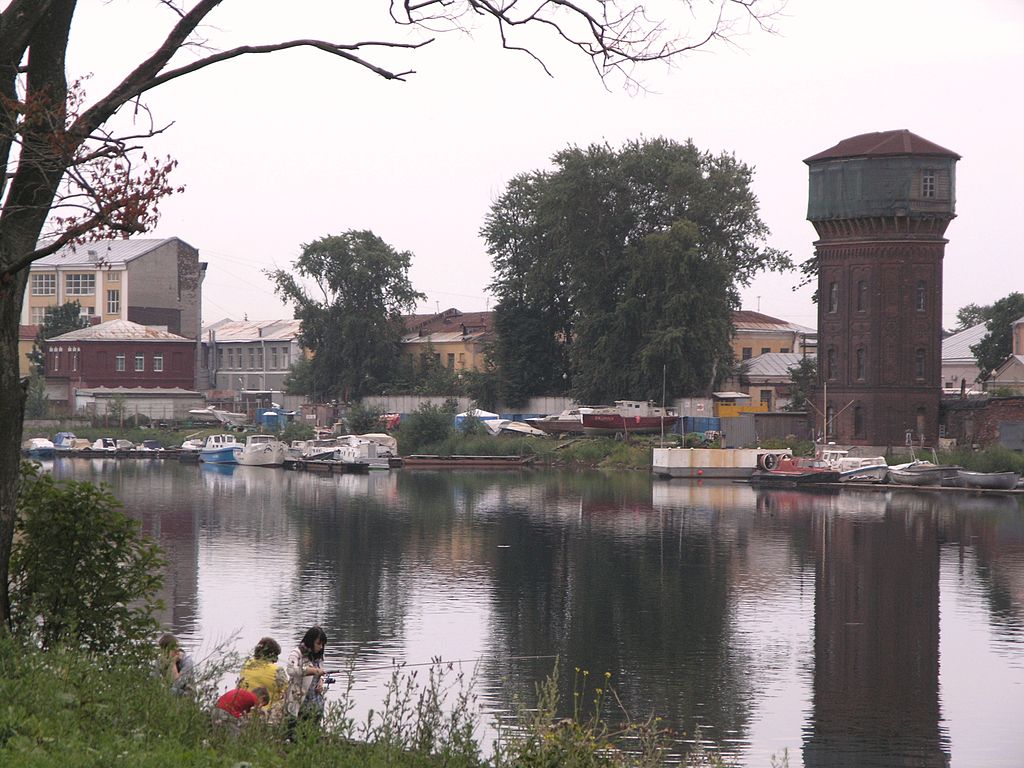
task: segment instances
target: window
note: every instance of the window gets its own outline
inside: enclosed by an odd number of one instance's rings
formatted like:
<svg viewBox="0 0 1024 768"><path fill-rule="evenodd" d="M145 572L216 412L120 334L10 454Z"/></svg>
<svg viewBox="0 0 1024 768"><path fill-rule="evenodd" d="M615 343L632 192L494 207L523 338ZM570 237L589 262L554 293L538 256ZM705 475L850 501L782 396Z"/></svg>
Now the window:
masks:
<svg viewBox="0 0 1024 768"><path fill-rule="evenodd" d="M145 370L145 361L144 354L138 353L134 356L134 370L137 372L141 372Z"/></svg>
<svg viewBox="0 0 1024 768"><path fill-rule="evenodd" d="M829 285L828 308L828 313L834 313L838 312L838 283L833 281Z"/></svg>
<svg viewBox="0 0 1024 768"><path fill-rule="evenodd" d="M47 273L43 274L31 274L31 295L36 296L47 296L56 294L56 275L52 273Z"/></svg>
<svg viewBox="0 0 1024 768"><path fill-rule="evenodd" d="M865 350L859 347L856 351L856 378L861 381L865 379L865 372L866 366L865 357Z"/></svg>
<svg viewBox="0 0 1024 768"><path fill-rule="evenodd" d="M770 347L762 347L761 350L761 354L767 354L771 352L771 351Z"/></svg>
<svg viewBox="0 0 1024 768"><path fill-rule="evenodd" d="M65 293L70 296L83 296L94 295L95 291L95 274L88 274L73 273L65 275Z"/></svg>
<svg viewBox="0 0 1024 768"><path fill-rule="evenodd" d="M120 314L120 289L107 290L107 301L106 314Z"/></svg>
<svg viewBox="0 0 1024 768"><path fill-rule="evenodd" d="M836 377L836 352L835 348L829 348L827 351L827 366L826 371L828 380L834 380Z"/></svg>
<svg viewBox="0 0 1024 768"><path fill-rule="evenodd" d="M115 362L115 370L119 372L125 372L125 354L121 353L116 355Z"/></svg>
<svg viewBox="0 0 1024 768"><path fill-rule="evenodd" d="M226 369L234 369L234 349L230 347L227 351L227 362Z"/></svg>
<svg viewBox="0 0 1024 768"><path fill-rule="evenodd" d="M270 369L278 369L278 348L272 346L270 350L271 354L270 359Z"/></svg>
<svg viewBox="0 0 1024 768"><path fill-rule="evenodd" d="M465 369L465 353L461 352L458 355L458 364L460 369Z"/></svg>
<svg viewBox="0 0 1024 768"><path fill-rule="evenodd" d="M105 279L107 283L121 283L121 271L110 271L105 274Z"/></svg>
<svg viewBox="0 0 1024 768"><path fill-rule="evenodd" d="M836 434L835 416L836 415L834 406L830 405L826 409L826 436L834 438Z"/></svg>
<svg viewBox="0 0 1024 768"><path fill-rule="evenodd" d="M925 198L936 198L936 177L935 170L924 170L922 174L921 196Z"/></svg>
<svg viewBox="0 0 1024 768"><path fill-rule="evenodd" d="M94 317L96 309L93 305L84 306L80 306L79 316L81 317L90 318Z"/></svg>
<svg viewBox="0 0 1024 768"><path fill-rule="evenodd" d="M761 405L767 407L770 411L772 403L772 390L760 390L760 401Z"/></svg>
<svg viewBox="0 0 1024 768"><path fill-rule="evenodd" d="M219 370L224 368L224 350L221 348L217 348L217 354L216 358L217 362L217 369Z"/></svg>
<svg viewBox="0 0 1024 768"><path fill-rule="evenodd" d="M854 407L853 412L853 424L854 436L860 438L864 437L864 423L863 408L859 405Z"/></svg>
<svg viewBox="0 0 1024 768"><path fill-rule="evenodd" d="M752 356L752 348L748 347L742 347L742 360L749 360Z"/></svg>
<svg viewBox="0 0 1024 768"><path fill-rule="evenodd" d="M71 358L71 370L74 372L78 371L79 359L79 351L73 351L70 356Z"/></svg>
<svg viewBox="0 0 1024 768"><path fill-rule="evenodd" d="M262 347L257 350L257 368L261 370L264 368L264 351Z"/></svg>
<svg viewBox="0 0 1024 768"><path fill-rule="evenodd" d="M924 311L926 308L926 285L925 281L918 281L916 285L915 296L915 306L917 311Z"/></svg>
<svg viewBox="0 0 1024 768"><path fill-rule="evenodd" d="M790 348L786 347L782 347L780 350L780 353L788 353L790 352Z"/></svg>
<svg viewBox="0 0 1024 768"><path fill-rule="evenodd" d="M925 379L925 352L924 348L918 348L915 352L915 378L920 379Z"/></svg>
<svg viewBox="0 0 1024 768"><path fill-rule="evenodd" d="M868 294L868 288L867 281L858 281L857 292L856 311L863 312L867 310Z"/></svg>
<svg viewBox="0 0 1024 768"><path fill-rule="evenodd" d="M60 363L60 355L58 351L54 351L52 355L52 365L51 367L53 372L59 372L60 368L59 361Z"/></svg>
<svg viewBox="0 0 1024 768"><path fill-rule="evenodd" d="M250 347L248 350L248 369L251 370L256 369L256 360L255 349Z"/></svg>
<svg viewBox="0 0 1024 768"><path fill-rule="evenodd" d="M46 313L51 307L40 307L36 306L31 308L30 319L30 323L33 325L41 325L45 320Z"/></svg>
<svg viewBox="0 0 1024 768"><path fill-rule="evenodd" d="M455 353L447 353L447 365L448 369L453 370L455 366Z"/></svg>
<svg viewBox="0 0 1024 768"><path fill-rule="evenodd" d="M153 372L162 372L164 368L163 354L158 354L153 356Z"/></svg>

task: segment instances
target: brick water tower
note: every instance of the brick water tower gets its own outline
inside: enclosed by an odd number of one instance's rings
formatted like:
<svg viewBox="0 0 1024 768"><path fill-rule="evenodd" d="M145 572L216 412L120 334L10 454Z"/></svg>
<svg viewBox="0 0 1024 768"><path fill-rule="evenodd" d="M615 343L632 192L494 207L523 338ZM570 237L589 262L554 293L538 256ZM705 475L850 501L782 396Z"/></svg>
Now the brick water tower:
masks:
<svg viewBox="0 0 1024 768"><path fill-rule="evenodd" d="M854 136L804 160L809 167L809 217L819 237L815 244L818 273L818 353L819 387L815 397L816 433L824 431L828 440L843 444L882 446L904 445L910 439L916 444L935 445L938 435L938 414L941 391L941 342L942 268L946 228L955 215L955 165L960 156L904 129Z"/></svg>

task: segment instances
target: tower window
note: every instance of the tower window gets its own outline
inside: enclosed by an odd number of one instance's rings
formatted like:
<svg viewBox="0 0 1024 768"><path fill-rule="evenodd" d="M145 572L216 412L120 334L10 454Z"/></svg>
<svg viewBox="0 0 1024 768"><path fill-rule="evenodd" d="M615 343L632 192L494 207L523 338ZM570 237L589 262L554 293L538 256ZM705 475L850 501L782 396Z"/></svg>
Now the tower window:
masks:
<svg viewBox="0 0 1024 768"><path fill-rule="evenodd" d="M835 417L836 415L834 406L830 405L826 407L826 437L835 437L836 433Z"/></svg>
<svg viewBox="0 0 1024 768"><path fill-rule="evenodd" d="M924 348L917 348L915 352L915 378L920 379L925 379L925 352Z"/></svg>
<svg viewBox="0 0 1024 768"><path fill-rule="evenodd" d="M868 286L867 281L862 280L858 282L857 290L856 309L859 312L863 312L867 310L868 290Z"/></svg>
<svg viewBox="0 0 1024 768"><path fill-rule="evenodd" d="M865 358L865 350L859 347L856 351L856 378L861 381L865 379L865 371L866 367Z"/></svg>
<svg viewBox="0 0 1024 768"><path fill-rule="evenodd" d="M863 408L859 405L854 407L853 412L853 426L854 436L860 438L864 437L864 421Z"/></svg>
<svg viewBox="0 0 1024 768"><path fill-rule="evenodd" d="M921 196L925 198L936 198L936 174L934 170L925 170L922 174Z"/></svg>
<svg viewBox="0 0 1024 768"><path fill-rule="evenodd" d="M829 348L827 351L827 380L835 380L836 376L836 353L835 348Z"/></svg>
<svg viewBox="0 0 1024 768"><path fill-rule="evenodd" d="M828 313L836 313L838 310L838 283L833 281L829 285L828 308Z"/></svg>
<svg viewBox="0 0 1024 768"><path fill-rule="evenodd" d="M917 311L924 311L926 308L926 285L924 281L918 281L916 285L915 296L915 306Z"/></svg>

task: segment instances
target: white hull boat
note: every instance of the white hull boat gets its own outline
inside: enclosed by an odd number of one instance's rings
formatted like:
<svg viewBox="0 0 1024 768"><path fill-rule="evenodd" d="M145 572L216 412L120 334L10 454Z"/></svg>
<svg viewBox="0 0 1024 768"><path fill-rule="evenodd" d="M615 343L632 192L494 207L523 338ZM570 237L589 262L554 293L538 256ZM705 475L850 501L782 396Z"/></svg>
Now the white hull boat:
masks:
<svg viewBox="0 0 1024 768"><path fill-rule="evenodd" d="M273 467L282 466L287 453L287 448L285 444L279 441L271 435L252 435L247 438L246 444L238 454L237 458L239 465Z"/></svg>

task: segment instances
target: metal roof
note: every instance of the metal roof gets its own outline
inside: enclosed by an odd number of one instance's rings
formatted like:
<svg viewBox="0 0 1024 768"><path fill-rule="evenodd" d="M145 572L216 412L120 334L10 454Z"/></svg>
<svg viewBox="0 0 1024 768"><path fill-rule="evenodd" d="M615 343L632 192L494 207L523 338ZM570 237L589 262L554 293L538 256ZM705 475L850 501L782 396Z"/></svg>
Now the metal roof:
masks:
<svg viewBox="0 0 1024 768"><path fill-rule="evenodd" d="M802 355L798 353L765 353L743 361L745 376L757 378L791 378L790 369L798 365L801 359L805 358L816 359L815 355Z"/></svg>
<svg viewBox="0 0 1024 768"><path fill-rule="evenodd" d="M194 343L190 340L161 329L146 326L124 320L113 320L63 334L49 339L49 343L57 342L84 341L112 341L183 342Z"/></svg>
<svg viewBox="0 0 1024 768"><path fill-rule="evenodd" d="M32 270L49 269L66 266L121 266L150 252L168 243L176 241L183 242L179 238L173 237L162 239L140 239L130 240L120 239L102 240L80 244L69 244L52 254L35 261L32 265Z"/></svg>
<svg viewBox="0 0 1024 768"><path fill-rule="evenodd" d="M988 332L985 322L956 333L942 340L941 355L942 362L965 361L976 363L976 356L971 352L970 347L979 343Z"/></svg>
<svg viewBox="0 0 1024 768"><path fill-rule="evenodd" d="M816 334L814 329L769 316L758 312L747 310L735 310L732 314L733 325L738 330L748 331L775 332L781 331L808 334Z"/></svg>
<svg viewBox="0 0 1024 768"><path fill-rule="evenodd" d="M180 396L201 397L199 392L184 389L177 387L162 388L158 387L93 387L89 388L76 388L76 393L86 395L126 395L150 397L169 396Z"/></svg>
<svg viewBox="0 0 1024 768"><path fill-rule="evenodd" d="M234 342L275 341L294 341L300 333L301 321L296 319L282 319L258 321L243 320L239 321L226 318L203 327L203 339L208 342L212 331L214 341L220 343Z"/></svg>
<svg viewBox="0 0 1024 768"><path fill-rule="evenodd" d="M919 136L905 129L862 134L842 140L836 145L805 159L805 164L830 159L910 155L942 156L960 159L960 155Z"/></svg>

